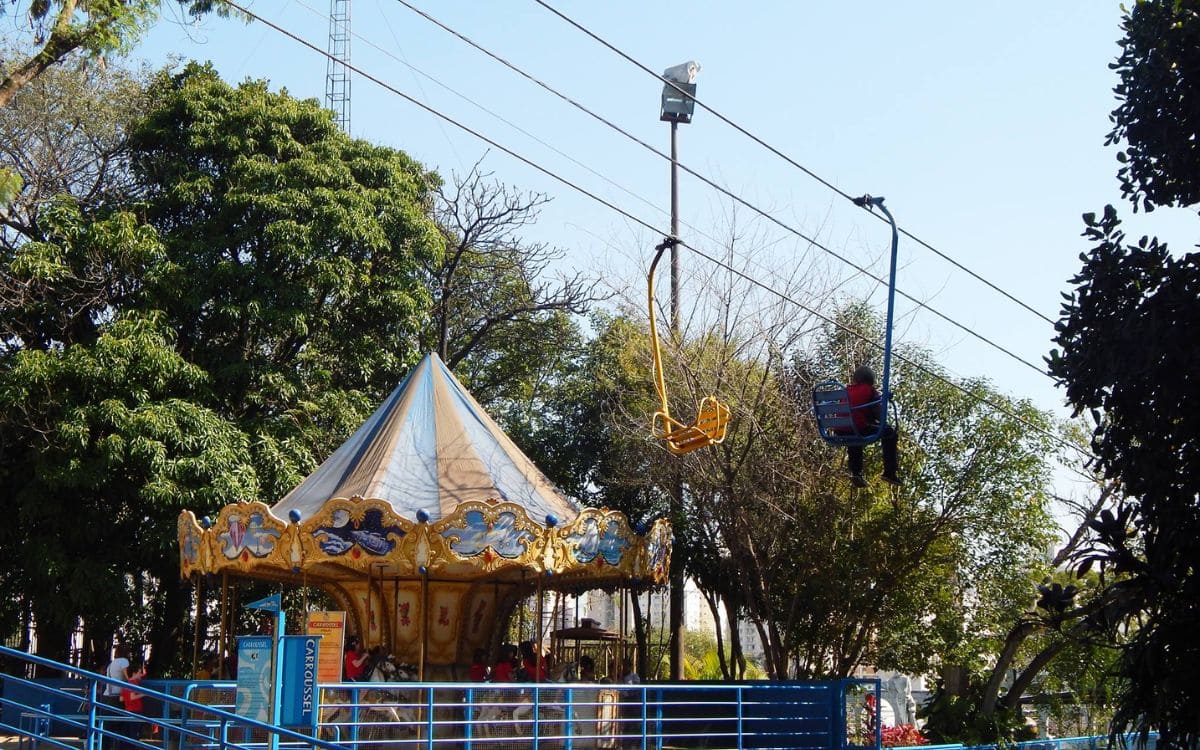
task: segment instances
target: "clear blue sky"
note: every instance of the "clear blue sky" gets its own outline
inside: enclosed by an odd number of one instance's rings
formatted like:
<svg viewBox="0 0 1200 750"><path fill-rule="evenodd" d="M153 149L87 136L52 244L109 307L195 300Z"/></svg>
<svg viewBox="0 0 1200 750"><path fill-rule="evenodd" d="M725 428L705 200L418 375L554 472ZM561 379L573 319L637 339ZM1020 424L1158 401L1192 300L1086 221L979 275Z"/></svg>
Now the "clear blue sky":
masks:
<svg viewBox="0 0 1200 750"><path fill-rule="evenodd" d="M553 5L655 70L693 58L702 64L697 97L847 192L883 195L902 226L1053 319L1083 250L1080 214L1117 203L1132 235L1155 232L1181 250L1195 219L1186 211L1133 216L1117 190L1115 149L1104 147L1115 79L1107 66L1116 56L1120 14L1117 2L918 3L674 2L554 0ZM668 163L549 95L392 0L353 0L352 63L666 230ZM657 119L660 84L529 0L412 2L419 7L657 147L668 148L668 126ZM847 202L703 111L680 132L680 160L800 230L884 275L886 230ZM181 23L170 9L133 55L160 64L171 55L212 61L227 79L263 78L299 97L324 98L326 59L260 24L210 17L195 25ZM904 241L898 287L1038 366L1050 346L1051 326L911 242ZM657 236L495 150L484 164L506 182L555 196L532 235L569 250L568 263L583 269L606 267L613 256L645 258ZM368 81L354 77L351 134L400 148L442 173L468 168L488 147ZM1050 380L901 300L897 335L932 348L954 375L990 377L1002 391L1066 414ZM685 240L713 248L703 232L719 237L729 201L686 175L681 196ZM257 1L250 8L325 49L328 35L328 0ZM768 246L762 250L762 280L816 249L760 221ZM637 195L648 205L422 77L403 64L419 68ZM830 273L853 284L854 271L827 257Z"/></svg>

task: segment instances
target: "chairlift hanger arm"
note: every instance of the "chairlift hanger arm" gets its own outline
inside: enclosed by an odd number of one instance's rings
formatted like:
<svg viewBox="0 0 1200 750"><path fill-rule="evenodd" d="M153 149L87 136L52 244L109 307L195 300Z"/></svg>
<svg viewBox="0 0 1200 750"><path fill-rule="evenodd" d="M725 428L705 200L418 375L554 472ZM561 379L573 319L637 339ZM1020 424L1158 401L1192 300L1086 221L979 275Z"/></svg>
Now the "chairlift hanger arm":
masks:
<svg viewBox="0 0 1200 750"><path fill-rule="evenodd" d="M649 269L647 285L648 293L648 308L655 388L660 400L660 409L652 416L652 433L665 441L670 452L680 455L724 441L731 410L714 396L707 396L701 399L693 425L685 424L670 417L655 311L654 279L657 265L665 251L680 243L676 237L666 237L656 248L656 254Z"/></svg>

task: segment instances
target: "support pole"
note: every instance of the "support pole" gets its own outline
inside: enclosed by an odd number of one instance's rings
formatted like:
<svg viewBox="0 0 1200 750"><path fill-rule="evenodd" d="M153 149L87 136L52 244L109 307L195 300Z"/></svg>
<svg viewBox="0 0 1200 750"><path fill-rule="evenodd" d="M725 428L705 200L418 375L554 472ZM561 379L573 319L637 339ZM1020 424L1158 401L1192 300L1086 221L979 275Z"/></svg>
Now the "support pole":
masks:
<svg viewBox="0 0 1200 750"><path fill-rule="evenodd" d="M421 573L422 577L421 582L422 611L421 622L421 646L419 654L418 677L419 681L425 681L425 667L427 655L427 647L429 623L428 578L428 571L422 566Z"/></svg>
<svg viewBox="0 0 1200 750"><path fill-rule="evenodd" d="M684 572L681 555L674 552L671 556L669 576L670 590L669 626L670 634L670 680L681 681L683 672L684 618ZM679 228L678 166L677 151L677 122L673 120L671 124L671 236L678 240ZM678 243L671 243L671 324L674 343L680 345ZM677 531L682 528L683 483L678 479L670 489L670 514L672 526Z"/></svg>

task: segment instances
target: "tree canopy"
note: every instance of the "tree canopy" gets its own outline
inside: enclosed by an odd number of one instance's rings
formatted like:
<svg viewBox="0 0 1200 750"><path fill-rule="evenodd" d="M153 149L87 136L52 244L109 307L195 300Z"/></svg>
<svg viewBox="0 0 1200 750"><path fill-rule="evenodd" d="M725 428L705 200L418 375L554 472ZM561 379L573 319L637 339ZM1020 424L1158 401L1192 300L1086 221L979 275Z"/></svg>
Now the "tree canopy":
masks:
<svg viewBox="0 0 1200 750"><path fill-rule="evenodd" d="M1128 242L1116 210L1109 205L1100 215L1086 214L1084 235L1091 244L1057 325L1059 350L1050 353L1050 372L1064 384L1069 403L1095 421L1092 443L1097 470L1117 484L1124 495L1116 508L1092 522L1095 542L1078 557L1080 574L1097 569L1111 592L1104 608L1093 616L1094 624L1122 651L1113 732L1159 730L1161 743L1171 747L1193 747L1200 743L1200 689L1191 677L1200 669L1200 649L1195 636L1200 627L1200 558L1195 541L1200 534L1200 419L1189 406L1195 390L1200 351L1191 341L1200 319L1200 253L1175 254L1153 237ZM1200 201L1199 145L1200 7L1194 0L1149 0L1134 4L1124 17L1122 52L1113 67L1121 77L1110 142L1121 142L1119 178L1124 192L1136 208L1163 205L1190 207Z"/></svg>
<svg viewBox="0 0 1200 750"><path fill-rule="evenodd" d="M146 595L152 616L144 627L157 659L170 663L186 603L178 579L174 518L183 506L201 513L241 499L273 500L286 492L352 431L419 357L416 340L430 305L418 268L439 254L439 235L430 213L435 177L400 152L354 140L340 132L318 102L296 100L257 81L230 87L208 67L192 65L179 72L160 74L146 92L148 104L118 126L121 168L94 175L100 189L79 191L53 185L29 200L4 234L0 364L0 447L5 455L0 479L14 515L30 522L5 529L4 557L17 564L3 581L8 621L36 617L42 652L61 656L78 616L101 645ZM60 138L13 167L39 175L76 140ZM107 189L130 180L137 190Z"/></svg>

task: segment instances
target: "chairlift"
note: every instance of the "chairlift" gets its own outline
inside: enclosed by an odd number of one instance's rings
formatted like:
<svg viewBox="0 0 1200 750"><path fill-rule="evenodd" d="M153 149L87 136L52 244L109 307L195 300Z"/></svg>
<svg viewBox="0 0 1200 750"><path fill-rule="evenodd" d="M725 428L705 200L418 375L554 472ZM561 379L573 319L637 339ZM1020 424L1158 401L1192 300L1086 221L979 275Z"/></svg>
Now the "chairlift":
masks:
<svg viewBox="0 0 1200 750"><path fill-rule="evenodd" d="M650 333L652 347L655 387L660 400L660 409L654 413L652 420L652 433L655 437L664 440L669 451L676 455L684 455L705 447L721 443L725 437L730 416L730 409L714 396L706 396L700 401L694 423L688 424L678 421L670 415L659 340L656 327L654 279L657 265L665 250L679 242L674 238L667 238L658 245L648 275L648 302Z"/></svg>
<svg viewBox="0 0 1200 750"><path fill-rule="evenodd" d="M891 397L889 388L898 240L898 231L894 218L884 205L883 198L866 195L852 200L855 204L868 210L880 209L891 225L891 250L884 355L883 378L879 398L863 404L851 406L847 386L835 378L820 382L813 388L813 410L821 438L832 446L863 446L878 442L888 425L888 414ZM855 413L864 410L879 414L878 422L870 429L859 429L855 419Z"/></svg>

